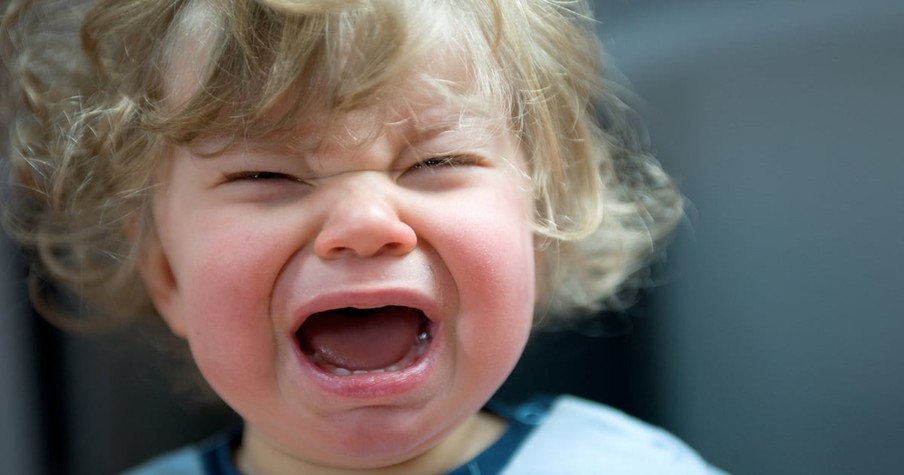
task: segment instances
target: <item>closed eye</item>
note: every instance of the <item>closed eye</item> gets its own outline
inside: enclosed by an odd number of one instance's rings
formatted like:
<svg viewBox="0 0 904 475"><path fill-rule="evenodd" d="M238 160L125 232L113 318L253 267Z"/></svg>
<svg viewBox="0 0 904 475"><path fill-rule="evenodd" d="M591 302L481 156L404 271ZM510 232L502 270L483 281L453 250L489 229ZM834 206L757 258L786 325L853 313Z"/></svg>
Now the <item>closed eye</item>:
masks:
<svg viewBox="0 0 904 475"><path fill-rule="evenodd" d="M241 172L226 173L224 176L224 182L235 182L248 181L252 182L275 181L280 181L278 180L302 183L306 183L302 179L286 173L267 171L239 171Z"/></svg>
<svg viewBox="0 0 904 475"><path fill-rule="evenodd" d="M417 162L412 168L417 170L422 169L451 168L470 166L478 164L480 161L478 157L467 155L450 155L448 156L443 156L433 157Z"/></svg>

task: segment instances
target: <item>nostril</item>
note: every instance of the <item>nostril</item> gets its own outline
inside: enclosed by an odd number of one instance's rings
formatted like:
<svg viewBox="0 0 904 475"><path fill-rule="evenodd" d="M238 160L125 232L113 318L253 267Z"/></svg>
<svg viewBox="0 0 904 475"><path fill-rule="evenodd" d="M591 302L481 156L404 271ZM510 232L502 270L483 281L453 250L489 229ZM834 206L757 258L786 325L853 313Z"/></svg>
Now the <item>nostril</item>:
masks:
<svg viewBox="0 0 904 475"><path fill-rule="evenodd" d="M402 242L392 242L388 243L383 246L383 251L387 253L394 254L401 254L409 252L416 244L416 236L410 244Z"/></svg>
<svg viewBox="0 0 904 475"><path fill-rule="evenodd" d="M349 252L349 249L344 247L335 247L328 249L324 252L319 252L323 257L332 258L336 258L340 256L344 253Z"/></svg>
<svg viewBox="0 0 904 475"><path fill-rule="evenodd" d="M409 244L401 242L388 242L381 245L375 244L372 246L366 246L360 245L352 247L344 246L327 246L324 248L318 249L315 242L315 252L323 258L338 258L344 255L353 255L363 257L367 257L379 255L402 255L411 251L416 246L416 240Z"/></svg>

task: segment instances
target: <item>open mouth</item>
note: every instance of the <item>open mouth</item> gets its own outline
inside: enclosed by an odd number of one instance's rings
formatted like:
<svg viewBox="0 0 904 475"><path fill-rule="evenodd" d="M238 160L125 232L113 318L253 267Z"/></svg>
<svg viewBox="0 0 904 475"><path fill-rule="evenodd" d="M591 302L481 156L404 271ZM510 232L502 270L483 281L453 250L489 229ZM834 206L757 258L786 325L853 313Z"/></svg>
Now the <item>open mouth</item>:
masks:
<svg viewBox="0 0 904 475"><path fill-rule="evenodd" d="M319 312L309 316L298 330L295 336L304 355L322 369L333 374L341 376L401 371L415 364L426 351L432 341L431 322L422 311L416 308L401 306L385 306L367 309L348 307Z"/></svg>

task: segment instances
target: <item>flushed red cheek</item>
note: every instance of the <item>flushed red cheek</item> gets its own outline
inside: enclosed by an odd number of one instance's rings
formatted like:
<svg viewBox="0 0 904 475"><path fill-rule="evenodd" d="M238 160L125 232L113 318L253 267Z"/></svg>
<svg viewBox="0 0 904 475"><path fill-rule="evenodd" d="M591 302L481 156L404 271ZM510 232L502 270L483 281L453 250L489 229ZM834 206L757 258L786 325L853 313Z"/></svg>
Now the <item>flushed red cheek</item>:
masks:
<svg viewBox="0 0 904 475"><path fill-rule="evenodd" d="M220 298L201 298L192 309L197 318L190 325L188 338L193 358L203 376L216 392L229 403L243 394L259 391L262 384L271 380L276 369L273 364L277 349L273 344L273 335L268 324L253 323L267 320L252 308L244 307L240 299ZM262 397L267 393L261 393L256 397Z"/></svg>
<svg viewBox="0 0 904 475"><path fill-rule="evenodd" d="M522 226L519 234L517 226L512 226L516 229L504 234L496 233L494 238L489 236L478 242L466 242L462 244L471 248L472 258L467 272L475 278L460 280L462 294L471 296L465 302L462 311L475 317L461 320L458 326L462 341L473 342L474 350L487 357L502 360L518 359L530 330L533 312L534 278L533 246L530 234Z"/></svg>
<svg viewBox="0 0 904 475"><path fill-rule="evenodd" d="M183 293L190 344L199 364L208 360L214 364L218 361L240 361L234 369L239 370L242 365L250 364L251 360L242 357L252 354L266 355L269 351L264 343L271 343L273 338L268 309L266 276L260 263L262 259L246 249L235 248L215 241L201 243L188 253L196 259L187 260L186 272L179 275L183 283Z"/></svg>

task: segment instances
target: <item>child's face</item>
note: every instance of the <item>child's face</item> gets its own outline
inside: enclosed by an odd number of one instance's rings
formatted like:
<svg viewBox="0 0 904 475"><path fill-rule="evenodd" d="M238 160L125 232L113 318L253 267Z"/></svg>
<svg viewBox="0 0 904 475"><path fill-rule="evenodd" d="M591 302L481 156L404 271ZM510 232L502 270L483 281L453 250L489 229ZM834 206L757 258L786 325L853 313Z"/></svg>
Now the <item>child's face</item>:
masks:
<svg viewBox="0 0 904 475"><path fill-rule="evenodd" d="M196 362L210 384L247 422L245 443L263 445L294 457L319 463L360 467L402 462L435 447L470 420L508 375L525 346L531 325L535 291L531 193L521 152L503 114L470 113L440 100L416 97L386 117L386 109L353 112L327 131L316 115L286 136L245 141L214 157L199 158L186 148L174 148L163 164L153 209L158 241L147 247L142 264L143 274L159 311L176 333L188 339Z"/></svg>

